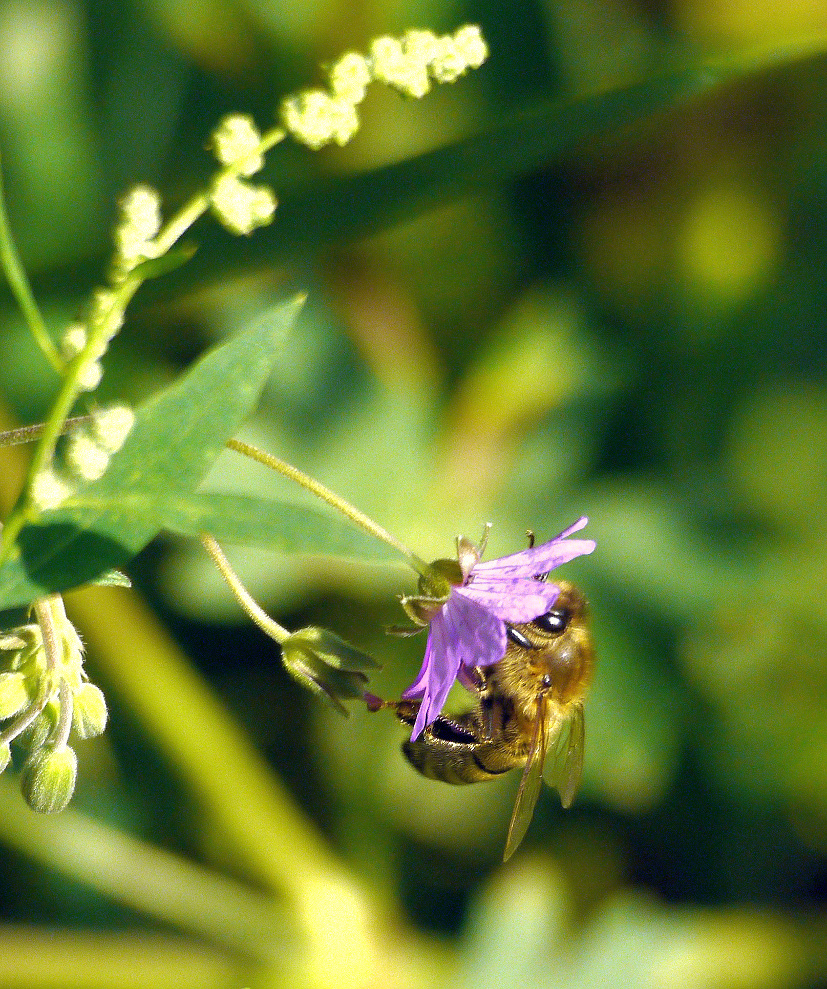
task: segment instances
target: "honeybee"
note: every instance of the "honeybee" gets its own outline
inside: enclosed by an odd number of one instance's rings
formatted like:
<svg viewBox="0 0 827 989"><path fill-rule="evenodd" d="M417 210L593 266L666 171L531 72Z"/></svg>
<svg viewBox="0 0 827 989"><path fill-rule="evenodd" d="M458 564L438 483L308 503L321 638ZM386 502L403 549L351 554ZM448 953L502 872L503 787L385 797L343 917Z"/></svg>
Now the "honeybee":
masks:
<svg viewBox="0 0 827 989"><path fill-rule="evenodd" d="M473 668L477 692L473 709L452 719L440 715L413 741L404 742L402 751L414 768L427 777L456 785L491 780L516 767L524 767L507 835L504 862L514 853L529 826L543 780L558 789L563 807L570 807L581 780L584 743L584 701L592 679L595 660L592 638L587 624L587 603L581 591L569 582L556 580L561 592L549 612L525 624L507 625L507 649L500 662ZM405 700L389 704L403 723L413 725L421 702Z"/></svg>

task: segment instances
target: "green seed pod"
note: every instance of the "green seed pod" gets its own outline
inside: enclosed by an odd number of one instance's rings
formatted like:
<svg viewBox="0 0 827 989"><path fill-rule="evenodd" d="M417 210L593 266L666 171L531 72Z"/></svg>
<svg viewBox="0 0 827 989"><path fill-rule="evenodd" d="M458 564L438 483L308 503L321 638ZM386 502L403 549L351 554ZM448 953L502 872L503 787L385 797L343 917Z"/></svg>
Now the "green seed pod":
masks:
<svg viewBox="0 0 827 989"><path fill-rule="evenodd" d="M69 747L64 747L58 750L42 749L29 758L25 764L21 776L21 791L30 808L37 813L54 813L63 810L68 804L74 792L77 772L77 758L74 750Z"/></svg>
<svg viewBox="0 0 827 989"><path fill-rule="evenodd" d="M9 743L0 744L0 774L6 769L10 762L11 758L11 752Z"/></svg>

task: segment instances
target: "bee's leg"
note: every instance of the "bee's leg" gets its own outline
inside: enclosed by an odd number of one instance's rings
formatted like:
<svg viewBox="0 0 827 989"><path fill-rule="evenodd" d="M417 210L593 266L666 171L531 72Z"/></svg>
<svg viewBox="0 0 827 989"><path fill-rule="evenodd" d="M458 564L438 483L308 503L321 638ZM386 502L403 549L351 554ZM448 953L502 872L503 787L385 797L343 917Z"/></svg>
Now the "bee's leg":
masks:
<svg viewBox="0 0 827 989"><path fill-rule="evenodd" d="M478 712L473 710L452 719L440 714L422 733L433 740L454 744L473 744L479 742L481 725ZM412 727L416 720L421 704L420 700L401 700L397 702L382 702L383 706L393 708L397 718L404 724Z"/></svg>

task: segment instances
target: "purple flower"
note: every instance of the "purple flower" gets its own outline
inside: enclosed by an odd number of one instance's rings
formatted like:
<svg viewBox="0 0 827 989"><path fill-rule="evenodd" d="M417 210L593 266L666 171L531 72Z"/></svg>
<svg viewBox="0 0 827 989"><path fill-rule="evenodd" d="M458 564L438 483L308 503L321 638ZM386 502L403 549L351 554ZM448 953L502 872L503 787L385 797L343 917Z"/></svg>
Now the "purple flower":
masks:
<svg viewBox="0 0 827 989"><path fill-rule="evenodd" d="M582 517L558 536L544 544L484 563L480 562L485 542L478 548L466 539L458 539L458 567L451 561L437 561L434 567L442 574L454 567L456 580L450 578L450 591L446 600L426 596L404 599L403 604L414 618L424 624L420 616L428 616L430 627L423 664L415 682L402 694L405 699L422 699L412 734L412 741L440 714L451 687L457 678L465 687L474 687L469 672L473 667L496 663L504 656L507 644L505 623L525 623L549 611L559 594L559 587L536 578L581 555L592 553L596 545L593 540L566 538L584 527L589 519Z"/></svg>

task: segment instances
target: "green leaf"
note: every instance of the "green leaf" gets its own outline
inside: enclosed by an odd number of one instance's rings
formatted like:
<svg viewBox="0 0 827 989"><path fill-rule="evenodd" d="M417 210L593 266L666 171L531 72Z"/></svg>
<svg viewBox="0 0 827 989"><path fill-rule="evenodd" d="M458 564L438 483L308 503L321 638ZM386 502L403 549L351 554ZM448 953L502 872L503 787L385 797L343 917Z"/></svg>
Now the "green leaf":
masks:
<svg viewBox="0 0 827 989"><path fill-rule="evenodd" d="M231 338L201 358L185 376L138 409L133 429L123 446L112 458L105 476L81 488L58 509L44 513L39 523L25 526L18 539L19 554L0 570L0 610L26 604L36 596L77 586L125 563L157 534L162 524L159 511L127 513L117 506L123 497L142 498L144 506L196 488L225 444L257 404L262 388L273 369L282 340L294 321L302 301L297 299L278 307L247 330Z"/></svg>
<svg viewBox="0 0 827 989"><path fill-rule="evenodd" d="M105 514L111 521L125 529L152 519L157 530L161 529L196 538L207 532L219 541L274 550L279 552L344 556L376 561L399 560L399 554L389 546L355 526L343 517L315 506L226 493L200 492L143 493L139 491L120 494L105 501L75 498L72 507L54 514L67 524L77 524L94 513Z"/></svg>
<svg viewBox="0 0 827 989"><path fill-rule="evenodd" d="M195 254L198 249L196 243L186 241L180 243L159 257L146 260L136 266L135 273L145 280L162 276L175 270L189 261Z"/></svg>
<svg viewBox="0 0 827 989"><path fill-rule="evenodd" d="M166 506L164 527L181 535L196 536L206 531L220 541L269 549L284 553L320 554L353 557L377 561L400 560L399 552L360 529L343 517L315 506L239 495L212 493L195 493Z"/></svg>

